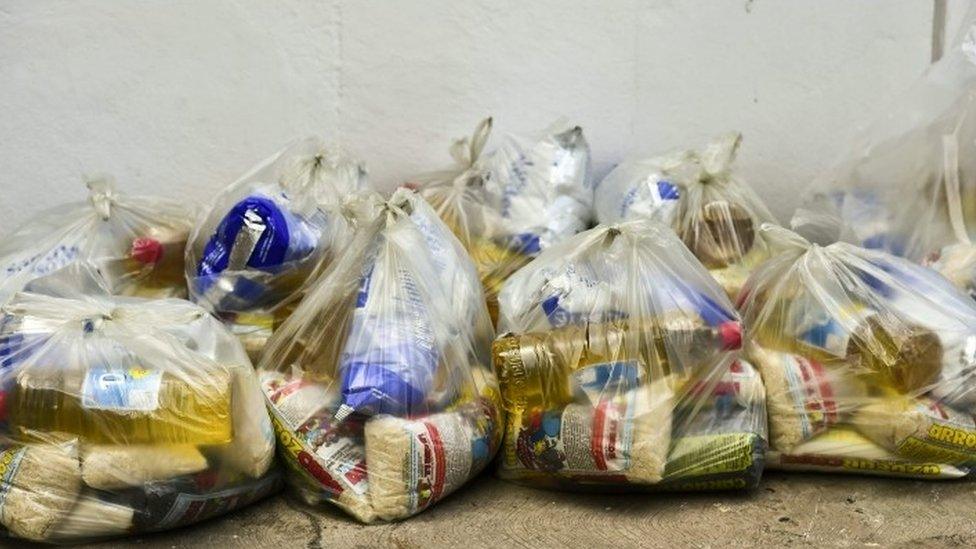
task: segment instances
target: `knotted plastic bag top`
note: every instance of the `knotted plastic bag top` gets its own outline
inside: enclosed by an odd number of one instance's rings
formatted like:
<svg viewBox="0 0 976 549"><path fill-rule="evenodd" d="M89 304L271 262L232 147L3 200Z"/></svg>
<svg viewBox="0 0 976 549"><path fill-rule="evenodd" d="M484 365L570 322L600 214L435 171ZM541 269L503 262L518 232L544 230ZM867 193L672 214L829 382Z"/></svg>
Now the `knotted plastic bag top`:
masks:
<svg viewBox="0 0 976 549"><path fill-rule="evenodd" d="M241 337L252 356L257 356L274 327L285 318L314 274L338 253L349 237L349 221L346 206L351 197L366 186L366 172L362 165L317 139L309 138L286 147L220 192L194 230L186 254L186 275L192 299L221 317Z"/></svg>
<svg viewBox="0 0 976 549"><path fill-rule="evenodd" d="M733 164L742 134L732 133L712 141L701 151L679 151L656 157L628 161L619 165L597 185L595 203L597 218L603 224L639 218L651 219L671 226L695 255L712 273L730 296L734 298L748 274L767 254L762 241L757 236L759 225L775 220L763 202L748 185L733 173Z"/></svg>
<svg viewBox="0 0 976 549"><path fill-rule="evenodd" d="M637 486L676 489L754 486L761 470L765 420L761 384L755 371L735 354L740 342L740 318L726 295L669 227L644 218L612 225L599 225L547 250L507 281L500 295L500 337L495 341L493 354L509 419L500 471L504 477L539 485L575 488L586 486Z"/></svg>
<svg viewBox="0 0 976 549"><path fill-rule="evenodd" d="M154 301L110 296L66 298L22 292L3 307L0 323L0 394L4 403L0 425L0 455L4 470L0 485L5 496L0 504L0 523L13 536L47 542L67 542L165 529L192 523L243 505L274 492L278 482L273 470L274 438L255 374L239 342L210 314L187 301L172 299ZM182 502L188 500L200 502L190 510Z"/></svg>
<svg viewBox="0 0 976 549"><path fill-rule="evenodd" d="M839 242L824 246L810 243L782 228L768 227L771 242L784 243L783 250L756 271L739 298L747 333L748 354L763 374L769 403L772 450L796 461L847 457L863 459L864 469L897 473L892 463L933 466L937 471L949 467L968 467L976 457L976 426L973 422L976 400L976 305L935 272L890 254Z"/></svg>
<svg viewBox="0 0 976 549"><path fill-rule="evenodd" d="M186 291L183 276L183 251L194 217L194 209L171 200L155 197L128 196L118 192L113 182L107 176L88 180L89 197L87 202L69 203L43 212L0 241L0 305L33 281L79 262L86 264L97 272L102 285L111 293L150 297L184 296Z"/></svg>
<svg viewBox="0 0 976 549"><path fill-rule="evenodd" d="M428 204L415 192L400 188L388 201L373 197L372 218L360 221L353 241L314 284L303 301L271 339L260 364L259 372L292 476L292 484L310 501L330 500L364 522L402 518L417 513L465 482L485 465L497 447L500 430L497 387L490 365L489 345L493 334L476 271L460 243Z"/></svg>
<svg viewBox="0 0 976 549"><path fill-rule="evenodd" d="M557 122L535 139L507 136L499 149L482 156L492 125L492 118L481 121L470 139L460 139L451 146L451 154L456 164L454 168L420 176L415 179L425 197L460 240L472 257L480 275L493 319L497 317L496 295L504 280L543 249L588 227L591 219L592 194L589 147L580 128Z"/></svg>

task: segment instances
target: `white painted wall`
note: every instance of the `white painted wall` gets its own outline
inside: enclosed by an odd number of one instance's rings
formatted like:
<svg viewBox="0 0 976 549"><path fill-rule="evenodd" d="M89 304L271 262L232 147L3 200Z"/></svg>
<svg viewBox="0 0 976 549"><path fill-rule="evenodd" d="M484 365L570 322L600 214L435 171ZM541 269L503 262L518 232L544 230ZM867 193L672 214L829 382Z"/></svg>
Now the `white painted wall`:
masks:
<svg viewBox="0 0 976 549"><path fill-rule="evenodd" d="M42 208L83 196L82 173L112 172L124 190L170 194L200 202L291 139L317 131L367 159L373 178L384 186L447 163L449 139L469 132L480 117L493 113L498 131L531 132L563 114L585 126L600 176L626 154L695 145L730 128L745 132L740 168L780 216L787 218L805 184L840 153L853 131L925 69L930 57L933 9L932 0L618 0L466 1L448 0L214 1L0 1L0 233L12 229ZM966 0L949 0L952 15Z"/></svg>

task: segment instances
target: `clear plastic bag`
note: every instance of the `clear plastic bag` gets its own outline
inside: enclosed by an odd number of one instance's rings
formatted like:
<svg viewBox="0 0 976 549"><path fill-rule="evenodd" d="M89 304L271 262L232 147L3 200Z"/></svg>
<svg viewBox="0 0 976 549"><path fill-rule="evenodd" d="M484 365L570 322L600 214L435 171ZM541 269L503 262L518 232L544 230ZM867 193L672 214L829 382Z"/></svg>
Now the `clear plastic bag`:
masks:
<svg viewBox="0 0 976 549"><path fill-rule="evenodd" d="M784 250L757 269L739 298L746 328L746 351L752 363L759 369L765 384L770 430L770 467L932 478L954 478L968 474L976 460L976 304L933 271L887 253L838 242L822 248L780 227L764 226L769 243Z"/></svg>
<svg viewBox="0 0 976 549"><path fill-rule="evenodd" d="M476 270L461 245L421 196L401 188L387 201L374 197L369 219L359 222L353 242L315 283L293 314L271 338L258 369L292 486L309 502L332 502L362 522L400 519L416 514L461 486L488 464L498 447L501 430L498 388L490 363L491 326Z"/></svg>
<svg viewBox="0 0 976 549"><path fill-rule="evenodd" d="M970 240L976 235L976 8L971 8L958 35L941 59L932 65L910 89L885 109L885 114L865 129L837 163L815 180L804 196L804 204L794 217L793 227L812 240L822 243L842 240L873 249L880 249L916 262L930 263L963 290L976 294L976 249Z"/></svg>
<svg viewBox="0 0 976 549"><path fill-rule="evenodd" d="M640 219L609 226L599 225L547 250L508 280L500 293L500 335L494 343L493 357L508 418L499 473L501 477L532 485L562 488L633 488L671 490L698 490L756 487L763 468L766 428L763 388L758 373L734 351L740 346L740 319L727 296L669 227L651 220Z"/></svg>
<svg viewBox="0 0 976 549"><path fill-rule="evenodd" d="M492 118L487 118L478 125L470 141L466 138L456 141L450 149L457 167L415 178L424 197L453 231L471 255L480 275L493 321L497 319L497 293L505 279L542 250L587 228L591 222L592 190L590 175L590 150L580 127L557 122L536 138L507 137L497 150L482 158L482 153L492 128Z"/></svg>
<svg viewBox="0 0 976 549"><path fill-rule="evenodd" d="M269 336L293 309L309 281L329 262L348 240L350 231L345 205L348 198L366 187L366 171L362 164L349 159L343 152L328 147L316 138L308 138L286 147L223 190L194 229L186 253L186 273L191 299L219 316L242 341L253 360L257 360Z"/></svg>
<svg viewBox="0 0 976 549"><path fill-rule="evenodd" d="M734 175L732 167L742 134L732 133L714 140L701 151L679 151L657 157L627 161L619 165L596 186L594 205L598 221L605 224L639 218L651 219L673 227L679 236L718 281L733 300L752 270L769 255L765 245L757 235L759 225L776 221L763 202L747 183Z"/></svg>
<svg viewBox="0 0 976 549"><path fill-rule="evenodd" d="M125 196L117 192L111 178L101 177L88 180L89 198L87 203L69 203L42 213L0 241L0 305L35 280L77 263L85 263L97 271L100 286L115 294L146 297L182 297L186 295L186 286L183 274L183 253L195 213L194 209L170 200L161 198Z"/></svg>
<svg viewBox="0 0 976 549"><path fill-rule="evenodd" d="M65 543L175 528L227 512L275 492L281 485L279 473L273 468L275 439L256 375L239 342L210 314L185 300L156 300L103 296L67 298L20 292L3 308L0 325L0 524L12 537L54 543Z"/></svg>

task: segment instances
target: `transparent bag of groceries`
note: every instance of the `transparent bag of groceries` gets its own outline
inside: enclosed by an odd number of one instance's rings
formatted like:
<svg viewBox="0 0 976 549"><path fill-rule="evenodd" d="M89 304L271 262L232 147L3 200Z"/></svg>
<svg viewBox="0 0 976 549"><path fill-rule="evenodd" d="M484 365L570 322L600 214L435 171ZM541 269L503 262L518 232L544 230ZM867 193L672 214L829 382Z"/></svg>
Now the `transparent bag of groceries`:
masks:
<svg viewBox="0 0 976 549"><path fill-rule="evenodd" d="M968 475L976 461L976 304L934 271L887 253L840 242L824 246L812 244L784 228L766 226L767 239L781 252L758 268L739 297L746 332L746 354L761 373L766 390L770 435L769 467L791 470L838 472L917 478L956 478Z"/></svg>
<svg viewBox="0 0 976 549"><path fill-rule="evenodd" d="M747 183L734 173L733 165L741 140L741 133L730 133L714 140L701 151L685 150L648 158L624 161L596 185L594 207L598 222L606 224L640 218L651 219L670 226L716 279L730 297L734 299L752 270L768 256L768 250L757 234L762 222L776 222L765 204Z"/></svg>
<svg viewBox="0 0 976 549"><path fill-rule="evenodd" d="M236 509L275 492L282 485L279 473L273 468L275 439L257 379L241 344L211 314L187 301L178 299L153 300L102 295L62 297L20 292L3 307L0 319L0 525L5 534L15 539L54 543L69 543L177 528Z"/></svg>
<svg viewBox="0 0 976 549"><path fill-rule="evenodd" d="M290 145L269 158L220 192L193 230L186 252L186 273L191 299L221 318L241 340L252 359L257 361L268 338L294 308L311 279L338 254L350 235L349 219L344 209L348 197L366 187L366 168L342 151L315 138L307 138Z"/></svg>
<svg viewBox="0 0 976 549"><path fill-rule="evenodd" d="M861 132L839 161L815 180L805 194L803 207L795 215L793 225L806 236L818 242L846 241L931 265L964 291L976 297L976 248L971 241L976 235L976 7L971 7L959 32L940 60L930 66L909 89L884 108L883 114Z"/></svg>
<svg viewBox="0 0 976 549"><path fill-rule="evenodd" d="M497 383L490 365L490 347L493 333L475 267L447 226L418 194L402 187L386 202L374 194L359 212L364 216L350 245L312 286L306 297L270 341L258 369L291 485L309 503L331 502L364 523L403 519L422 511L463 485L487 465L499 446L502 417Z"/></svg>
<svg viewBox="0 0 976 549"><path fill-rule="evenodd" d="M727 296L670 228L652 220L640 219L612 225L599 225L545 251L506 282L500 295L500 334L493 344L493 358L508 419L498 471L502 478L530 485L560 489L661 490L747 489L757 486L763 467L767 433L762 381L754 367L737 356L742 337L739 316Z"/></svg>
<svg viewBox="0 0 976 549"><path fill-rule="evenodd" d="M196 210L172 200L157 197L127 196L118 192L113 181L105 176L86 181L89 191L88 202L68 203L41 213L0 241L0 306L32 281L74 264L82 263L96 270L103 286L115 294L148 297L186 297L186 286L183 274L183 254Z"/></svg>
<svg viewBox="0 0 976 549"><path fill-rule="evenodd" d="M592 215L592 185L590 175L590 151L581 128L561 121L555 123L535 137L506 136L501 145L492 153L481 156L492 128L492 118L487 118L478 125L470 139L460 139L451 146L451 154L455 161L455 168L420 176L414 180L425 199L430 203L467 249L479 272L493 322L497 321L497 294L504 280L542 250L589 227Z"/></svg>

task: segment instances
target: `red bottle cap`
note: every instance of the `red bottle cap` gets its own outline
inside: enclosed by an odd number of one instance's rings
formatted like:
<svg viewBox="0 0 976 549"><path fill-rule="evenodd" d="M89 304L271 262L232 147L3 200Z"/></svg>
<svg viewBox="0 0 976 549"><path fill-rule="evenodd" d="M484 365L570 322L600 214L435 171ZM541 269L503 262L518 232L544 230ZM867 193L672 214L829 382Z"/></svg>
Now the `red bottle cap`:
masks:
<svg viewBox="0 0 976 549"><path fill-rule="evenodd" d="M736 350L741 348L742 341L741 332L741 324L737 321L728 321L723 323L719 327L719 332L722 342L723 350Z"/></svg>
<svg viewBox="0 0 976 549"><path fill-rule="evenodd" d="M141 263L146 264L156 264L162 259L163 251L162 245L158 240L147 237L140 237L133 240L130 254L132 258Z"/></svg>

